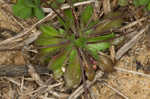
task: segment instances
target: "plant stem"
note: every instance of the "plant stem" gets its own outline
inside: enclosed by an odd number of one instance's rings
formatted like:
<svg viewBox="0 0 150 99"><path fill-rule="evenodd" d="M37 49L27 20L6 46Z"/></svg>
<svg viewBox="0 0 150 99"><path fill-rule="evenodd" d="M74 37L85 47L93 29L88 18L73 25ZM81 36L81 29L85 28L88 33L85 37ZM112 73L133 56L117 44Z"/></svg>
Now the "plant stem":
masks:
<svg viewBox="0 0 150 99"><path fill-rule="evenodd" d="M88 93L89 91L86 84L86 81L84 73L84 67L83 69L84 63L83 65L82 60L81 55L82 57L81 53L81 49L79 48L77 48L78 53L80 57L80 65L82 73L82 79L85 93L84 94L85 99L88 99Z"/></svg>

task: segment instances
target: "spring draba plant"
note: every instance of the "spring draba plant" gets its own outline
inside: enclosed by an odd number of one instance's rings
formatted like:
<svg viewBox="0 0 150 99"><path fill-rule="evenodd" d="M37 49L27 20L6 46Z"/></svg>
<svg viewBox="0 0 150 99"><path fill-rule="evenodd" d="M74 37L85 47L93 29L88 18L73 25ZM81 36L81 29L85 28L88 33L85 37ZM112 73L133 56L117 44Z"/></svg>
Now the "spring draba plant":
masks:
<svg viewBox="0 0 150 99"><path fill-rule="evenodd" d="M40 0L17 0L17 3L16 4L12 6L12 8L14 15L23 19L29 18L30 17L35 16L39 19L42 19L44 17L44 13L40 7Z"/></svg>
<svg viewBox="0 0 150 99"><path fill-rule="evenodd" d="M120 17L120 13L116 12L111 13L105 17L104 16L104 20L99 21L98 17L97 20L93 15L93 6L91 5L87 5L81 9L80 8L81 12L77 17L77 15L73 15L77 12L72 8L63 11L63 16L58 15L57 19L59 23L59 27L55 28L54 26L46 25L46 24L41 26L40 29L43 32L35 42L35 44L40 48L40 56L41 56L43 60L49 61L48 68L53 71L54 77L57 78L64 76L64 80L66 81L66 86L69 88L75 87L76 85L80 84L82 75L82 67L84 68L87 79L91 80L93 79L95 75L95 71L92 66L93 66L93 61L91 60L95 60L97 65L104 71L108 72L113 71L112 62L108 57L100 55L99 57L98 52L100 51L104 51L108 49L112 44L118 44L117 41L109 41L116 37L115 33L111 32L110 33L110 29L115 29L121 26L124 20ZM65 72L64 72L62 68L65 68Z"/></svg>

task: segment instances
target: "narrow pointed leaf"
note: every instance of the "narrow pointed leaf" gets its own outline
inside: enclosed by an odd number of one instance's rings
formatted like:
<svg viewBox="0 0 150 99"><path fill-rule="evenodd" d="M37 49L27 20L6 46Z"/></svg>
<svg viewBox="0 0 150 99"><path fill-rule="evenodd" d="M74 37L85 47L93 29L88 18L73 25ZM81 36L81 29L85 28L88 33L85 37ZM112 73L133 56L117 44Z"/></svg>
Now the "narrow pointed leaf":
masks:
<svg viewBox="0 0 150 99"><path fill-rule="evenodd" d="M79 38L78 39L74 41L74 44L78 47L83 48L86 44L86 38L82 37L84 38L81 37Z"/></svg>
<svg viewBox="0 0 150 99"><path fill-rule="evenodd" d="M42 46L55 45L65 41L65 40L58 38L53 37L55 36L59 36L59 32L55 29L53 27L47 26L41 26L41 28L42 32L43 32L35 42L36 45L38 46ZM59 46L52 47L46 48L42 48L40 51L42 55L47 55L45 54L50 53L57 50L59 48L63 47L63 45L61 45Z"/></svg>
<svg viewBox="0 0 150 99"><path fill-rule="evenodd" d="M15 4L23 5L25 1L26 0L17 0L17 3Z"/></svg>
<svg viewBox="0 0 150 99"><path fill-rule="evenodd" d="M85 1L86 0L72 0L73 3Z"/></svg>
<svg viewBox="0 0 150 99"><path fill-rule="evenodd" d="M68 45L69 47L69 43L65 43L67 44L63 44L56 46L45 48L41 48L40 51L40 55L39 59L40 57L40 62L43 63L48 63L50 61L50 57L53 55L54 55L61 50L67 47Z"/></svg>
<svg viewBox="0 0 150 99"><path fill-rule="evenodd" d="M34 8L33 11L34 9L34 13L36 17L40 20L40 19L44 18L45 15L44 14L43 10L40 8Z"/></svg>
<svg viewBox="0 0 150 99"><path fill-rule="evenodd" d="M97 24L99 23L99 19L95 20L93 20L88 24L88 28L92 27Z"/></svg>
<svg viewBox="0 0 150 99"><path fill-rule="evenodd" d="M98 60L99 56L98 57L98 52L94 50L93 50L87 46L86 49L87 52L96 60Z"/></svg>
<svg viewBox="0 0 150 99"><path fill-rule="evenodd" d="M111 44L108 42L101 42L103 43L90 44L88 44L88 48L93 51L95 52L102 51L103 51L109 48Z"/></svg>
<svg viewBox="0 0 150 99"><path fill-rule="evenodd" d="M102 23L97 26L95 30L95 33L101 33L108 30L117 28L121 27L121 26L123 22L123 20L119 18L120 19L113 20L109 20Z"/></svg>
<svg viewBox="0 0 150 99"><path fill-rule="evenodd" d="M32 7L32 8L37 6L31 1L33 0L24 0L24 5L28 7ZM23 0L18 0L21 1Z"/></svg>
<svg viewBox="0 0 150 99"><path fill-rule="evenodd" d="M14 15L24 19L28 18L32 16L32 8L24 6L25 5L15 4L17 5L13 5L12 8ZM20 14L20 12L21 12L21 13Z"/></svg>
<svg viewBox="0 0 150 99"><path fill-rule="evenodd" d="M121 6L127 6L128 4L128 0L119 0L118 4Z"/></svg>
<svg viewBox="0 0 150 99"><path fill-rule="evenodd" d="M88 38L88 42L96 42L110 39L115 37L115 35L116 34L112 33L107 35L101 36L96 37Z"/></svg>
<svg viewBox="0 0 150 99"><path fill-rule="evenodd" d="M80 84L81 80L81 71L79 58L78 54L76 50L72 50L71 54L69 58L69 64L66 69L66 72L64 74L64 78L66 83L66 87L69 88L73 88Z"/></svg>
<svg viewBox="0 0 150 99"><path fill-rule="evenodd" d="M104 19L113 19L120 18L122 15L122 13L118 11L114 12L112 12L108 13L105 17L104 15Z"/></svg>
<svg viewBox="0 0 150 99"><path fill-rule="evenodd" d="M64 3L66 1L64 0L56 0L56 2L60 3Z"/></svg>
<svg viewBox="0 0 150 99"><path fill-rule="evenodd" d="M94 59L98 60L99 58L98 52L101 51L103 51L109 48L111 44L108 42L101 42L103 43L90 44L89 43L86 47L87 52L92 55Z"/></svg>
<svg viewBox="0 0 150 99"><path fill-rule="evenodd" d="M38 39L37 39L35 43L36 43L36 45L40 46L44 46L52 44L56 44L60 42L61 40L61 39L50 37L49 37L43 33L43 35L41 34Z"/></svg>
<svg viewBox="0 0 150 99"><path fill-rule="evenodd" d="M65 17L64 15L65 20L64 18L65 22L60 18L58 16L58 20L61 25L65 27L64 28L67 30L71 27L72 27L74 23L74 19L71 9L68 9L64 11L64 13Z"/></svg>
<svg viewBox="0 0 150 99"><path fill-rule="evenodd" d="M62 68L63 65L66 65L64 64L66 59L67 59L68 54L70 53L68 49L68 52L66 49L62 51L54 57L52 59L50 62L49 67L48 65L48 69L52 70L54 74L55 78L57 78L61 77L63 73Z"/></svg>
<svg viewBox="0 0 150 99"><path fill-rule="evenodd" d="M33 0L35 4L35 5L40 6L40 0Z"/></svg>
<svg viewBox="0 0 150 99"><path fill-rule="evenodd" d="M133 4L137 7L140 6L140 1L138 0L133 0Z"/></svg>
<svg viewBox="0 0 150 99"><path fill-rule="evenodd" d="M140 5L147 5L150 1L150 0L138 0Z"/></svg>
<svg viewBox="0 0 150 99"><path fill-rule="evenodd" d="M68 9L64 11L64 13L66 17L66 19L65 19L68 27L66 28L69 28L73 26L74 24L74 19L73 14L71 9Z"/></svg>
<svg viewBox="0 0 150 99"><path fill-rule="evenodd" d="M90 5L88 5L84 10L82 14L81 15L81 23L82 21L85 26L91 17L93 13L93 7Z"/></svg>
<svg viewBox="0 0 150 99"><path fill-rule="evenodd" d="M150 11L150 2L147 7L147 10Z"/></svg>
<svg viewBox="0 0 150 99"><path fill-rule="evenodd" d="M40 28L40 29L43 33L44 37L45 35L49 37L59 36L59 32L54 28L50 26L44 25L43 24Z"/></svg>

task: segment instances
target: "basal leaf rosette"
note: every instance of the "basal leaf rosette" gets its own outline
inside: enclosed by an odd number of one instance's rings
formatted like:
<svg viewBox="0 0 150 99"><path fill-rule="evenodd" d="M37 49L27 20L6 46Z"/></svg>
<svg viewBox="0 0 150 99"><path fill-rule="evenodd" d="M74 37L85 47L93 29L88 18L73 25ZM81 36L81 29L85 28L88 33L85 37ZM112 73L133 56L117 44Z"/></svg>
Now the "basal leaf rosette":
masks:
<svg viewBox="0 0 150 99"><path fill-rule="evenodd" d="M98 54L99 51L104 51L108 49L113 43L114 42L110 42L110 38L111 40L116 37L115 33L111 32L110 29L115 29L121 26L123 22L124 21L120 18L116 18L112 21L113 16L118 17L119 16L118 12L114 14L111 13L107 19L104 18L105 21L97 19L93 16L93 6L89 5L83 7L83 11L78 15L78 22L75 21L75 18L71 9L64 10L64 17L63 15L64 21L61 17L57 17L59 24L60 27L55 28L55 27L47 25L42 25L39 29L43 32L35 42L36 45L41 48L40 51L40 56L46 56L50 55L52 56L46 60L49 60L48 65L48 69L52 70L55 78L59 78L63 76L65 81L68 88L73 88L80 84L81 80L81 66L83 66L86 75L88 80L93 80L93 79L95 75L95 71L93 67L92 59L96 61L100 64L104 64L99 66L107 67L107 66L112 64L110 59L108 63L104 61L108 59L105 57L100 57ZM101 68L104 70L105 72L105 68ZM45 60L45 58L42 59ZM112 70L111 68L110 71Z"/></svg>

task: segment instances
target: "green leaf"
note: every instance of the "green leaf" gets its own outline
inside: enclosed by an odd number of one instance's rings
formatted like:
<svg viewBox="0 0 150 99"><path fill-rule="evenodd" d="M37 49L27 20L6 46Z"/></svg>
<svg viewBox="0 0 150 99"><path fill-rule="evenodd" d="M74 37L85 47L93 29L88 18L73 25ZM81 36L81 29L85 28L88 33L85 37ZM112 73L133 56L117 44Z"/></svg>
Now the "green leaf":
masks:
<svg viewBox="0 0 150 99"><path fill-rule="evenodd" d="M64 11L65 16L65 20L67 24L68 27L66 28L69 28L73 26L74 24L74 19L73 14L71 9L68 9Z"/></svg>
<svg viewBox="0 0 150 99"><path fill-rule="evenodd" d="M66 28L66 32L70 27L74 26L74 19L71 9L68 9L64 11L64 16L65 14L64 18L65 22L60 18L58 16L58 20L61 25L64 26L65 30Z"/></svg>
<svg viewBox="0 0 150 99"><path fill-rule="evenodd" d="M69 44L60 44L62 45L52 46L54 47L42 48L40 50L40 60L42 63L46 62L44 63L48 63L50 59L51 56L58 52L62 49L66 48ZM59 43L61 43L57 40L59 42L56 42L52 44L49 45L55 45ZM54 42L52 38L52 42L48 42L50 43ZM37 41L35 41L35 42L37 46ZM48 46L48 45L47 44L47 46Z"/></svg>
<svg viewBox="0 0 150 99"><path fill-rule="evenodd" d="M85 1L86 0L71 0L72 2L73 3Z"/></svg>
<svg viewBox="0 0 150 99"><path fill-rule="evenodd" d="M44 46L53 45L57 44L61 42L61 40L54 38L44 38L46 39L42 38L40 38L35 41L36 45L40 46ZM45 55L46 54L54 51L55 50L57 49L55 48L59 48L63 46L54 46L56 47L43 48L41 49L41 53Z"/></svg>
<svg viewBox="0 0 150 99"><path fill-rule="evenodd" d="M57 16L58 22L59 20L60 25L62 25L65 29L67 32L68 28L67 23L64 22L61 18Z"/></svg>
<svg viewBox="0 0 150 99"><path fill-rule="evenodd" d="M121 6L127 6L128 4L128 0L119 0L118 4Z"/></svg>
<svg viewBox="0 0 150 99"><path fill-rule="evenodd" d="M104 19L113 19L120 18L121 15L122 17L122 13L118 11L113 12L113 11L109 13L105 16L104 15Z"/></svg>
<svg viewBox="0 0 150 99"><path fill-rule="evenodd" d="M60 3L64 3L66 1L64 0L56 0L56 2Z"/></svg>
<svg viewBox="0 0 150 99"><path fill-rule="evenodd" d="M60 30L58 30L60 34L64 34L65 32L65 30L61 28L58 29Z"/></svg>
<svg viewBox="0 0 150 99"><path fill-rule="evenodd" d="M13 5L12 8L14 15L24 19L28 18L32 16L32 8L28 7L27 7L23 5L15 4L17 5Z"/></svg>
<svg viewBox="0 0 150 99"><path fill-rule="evenodd" d="M86 42L86 38L82 37L78 38L78 39L74 41L74 44L78 47L83 48L85 46Z"/></svg>
<svg viewBox="0 0 150 99"><path fill-rule="evenodd" d="M150 11L150 2L147 7L147 10Z"/></svg>
<svg viewBox="0 0 150 99"><path fill-rule="evenodd" d="M86 47L86 49L97 61L99 58L98 52L100 51L103 51L109 48L111 44L107 42L101 42L103 43L90 44L89 43Z"/></svg>
<svg viewBox="0 0 150 99"><path fill-rule="evenodd" d="M80 84L81 80L81 73L80 62L78 54L76 50L74 49L73 49L70 55L69 60L69 64L66 69L66 72L64 74L64 78L66 83L66 87L69 88L73 88Z"/></svg>
<svg viewBox="0 0 150 99"><path fill-rule="evenodd" d="M133 0L133 3L136 7L140 6L139 0Z"/></svg>
<svg viewBox="0 0 150 99"><path fill-rule="evenodd" d="M40 28L40 30L44 33L41 35L45 36L50 37L60 36L59 32L54 28L50 26L44 25L43 24Z"/></svg>
<svg viewBox="0 0 150 99"><path fill-rule="evenodd" d="M150 0L134 0L133 3L135 6L143 6L148 5L149 2L150 4Z"/></svg>
<svg viewBox="0 0 150 99"><path fill-rule="evenodd" d="M97 51L91 49L90 47L86 46L85 50L91 55L92 55L92 57L96 60L98 60L99 57Z"/></svg>
<svg viewBox="0 0 150 99"><path fill-rule="evenodd" d="M39 20L43 18L44 18L45 15L44 14L43 10L40 8L34 8L34 14Z"/></svg>
<svg viewBox="0 0 150 99"><path fill-rule="evenodd" d="M42 46L55 45L60 43L61 42L65 41L65 40L60 38L56 38L54 37L59 35L59 32L57 30L50 26L42 25L40 28L42 32L43 32L35 42L36 45L38 46ZM63 43L62 45L53 47L46 48L42 48L40 52L43 54L41 55L47 55L45 54L50 53L54 51L59 48L64 47Z"/></svg>
<svg viewBox="0 0 150 99"><path fill-rule="evenodd" d="M103 51L109 48L111 44L107 42L101 42L103 43L90 44L88 44L88 48L93 51L96 52Z"/></svg>
<svg viewBox="0 0 150 99"><path fill-rule="evenodd" d="M17 0L17 3L15 4L23 5L25 0Z"/></svg>
<svg viewBox="0 0 150 99"><path fill-rule="evenodd" d="M89 23L87 28L93 27L95 25L99 23L99 19L97 20L93 20Z"/></svg>
<svg viewBox="0 0 150 99"><path fill-rule="evenodd" d="M40 6L40 0L33 0L36 6Z"/></svg>
<svg viewBox="0 0 150 99"><path fill-rule="evenodd" d="M52 2L51 4L52 8L58 9L60 7L55 3L57 2Z"/></svg>
<svg viewBox="0 0 150 99"><path fill-rule="evenodd" d="M93 13L93 7L90 5L88 5L84 10L81 15L81 20L85 26L87 24Z"/></svg>
<svg viewBox="0 0 150 99"><path fill-rule="evenodd" d="M23 19L24 19L28 18L32 16L36 16L38 19L42 19L44 17L44 13L40 7L40 0L17 0L17 3L16 4L12 6L12 8L14 15L19 17ZM34 9L34 14L33 12Z"/></svg>
<svg viewBox="0 0 150 99"><path fill-rule="evenodd" d="M150 0L139 0L139 4L142 5L147 5L150 1Z"/></svg>
<svg viewBox="0 0 150 99"><path fill-rule="evenodd" d="M93 29L90 29L86 31L85 34L88 34L86 35L91 34L93 33Z"/></svg>
<svg viewBox="0 0 150 99"><path fill-rule="evenodd" d="M24 0L24 3L20 5L25 5L27 7L33 7L33 8L37 6L32 2L34 1L31 0Z"/></svg>
<svg viewBox="0 0 150 99"><path fill-rule="evenodd" d="M115 37L115 35L116 34L112 33L107 35L101 36L96 37L88 38L88 42L96 42L110 39Z"/></svg>
<svg viewBox="0 0 150 99"><path fill-rule="evenodd" d="M66 59L67 59L67 57L70 52L69 50L67 51L66 49L62 51L54 57L52 59L50 62L49 67L48 65L48 69L52 70L54 73L55 78L57 78L61 77L63 73L62 68L63 65L66 65L64 64Z"/></svg>
<svg viewBox="0 0 150 99"><path fill-rule="evenodd" d="M61 40L61 39L49 37L46 36L41 34L37 40L36 41L36 45L41 46L43 46L55 44L59 43ZM43 34L44 34L44 33L43 32Z"/></svg>
<svg viewBox="0 0 150 99"><path fill-rule="evenodd" d="M95 32L96 33L101 33L105 31L109 31L108 30L121 27L122 23L123 23L123 19L117 18L119 19L114 20L110 20L103 22L96 27Z"/></svg>

